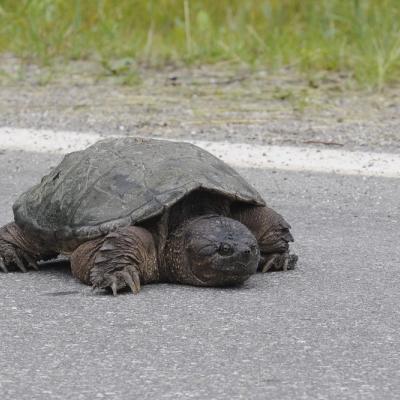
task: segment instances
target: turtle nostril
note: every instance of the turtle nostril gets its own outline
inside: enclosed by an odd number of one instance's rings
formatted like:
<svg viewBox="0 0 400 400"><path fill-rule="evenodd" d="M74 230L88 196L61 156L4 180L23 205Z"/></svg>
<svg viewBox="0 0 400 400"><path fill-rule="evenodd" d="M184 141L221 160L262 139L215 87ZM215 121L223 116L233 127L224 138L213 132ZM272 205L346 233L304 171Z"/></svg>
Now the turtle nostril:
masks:
<svg viewBox="0 0 400 400"><path fill-rule="evenodd" d="M251 252L250 247L249 249L248 247L244 249L243 252L244 254L249 255Z"/></svg>

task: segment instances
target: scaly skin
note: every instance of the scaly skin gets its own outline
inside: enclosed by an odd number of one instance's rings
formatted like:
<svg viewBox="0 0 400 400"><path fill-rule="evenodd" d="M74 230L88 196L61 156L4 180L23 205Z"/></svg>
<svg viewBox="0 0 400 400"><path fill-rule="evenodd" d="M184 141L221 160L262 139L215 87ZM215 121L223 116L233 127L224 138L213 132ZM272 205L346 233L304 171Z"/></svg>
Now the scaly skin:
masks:
<svg viewBox="0 0 400 400"><path fill-rule="evenodd" d="M71 268L73 275L85 283L92 285L93 289L100 288L110 288L115 296L120 289L129 287L135 295L140 291L141 283L148 283L158 280L158 273L156 251L152 235L144 228L132 226L120 228L115 231L108 234L104 237L86 242L78 247L73 253L71 257Z"/></svg>
<svg viewBox="0 0 400 400"><path fill-rule="evenodd" d="M165 262L168 267L168 277L172 278L177 282L200 286L220 286L233 285L242 283L256 271L259 260L259 249L254 235L241 223L233 219L213 214L215 215L205 215L193 218L186 221L169 235L165 251Z"/></svg>
<svg viewBox="0 0 400 400"><path fill-rule="evenodd" d="M240 204L240 206L232 207L232 217L246 225L255 236L259 245L261 256L258 271L263 272L293 269L298 259L297 255L293 254L289 254L289 243L294 241L293 237L290 232L290 226L282 216L271 208Z"/></svg>
<svg viewBox="0 0 400 400"><path fill-rule="evenodd" d="M7 272L10 270L18 269L22 272L26 272L30 268L38 271L37 261L51 258L56 254L27 235L14 223L10 223L0 228L0 270Z"/></svg>
<svg viewBox="0 0 400 400"><path fill-rule="evenodd" d="M117 229L104 237L86 242L77 248L71 256L72 273L82 281L93 286L93 288L110 288L115 296L120 289L129 287L135 294L139 292L141 283L146 283L158 281L177 282L200 286L214 286L229 285L241 283L256 271L259 259L259 253L257 243L254 237L246 227L237 221L216 215L211 215L192 218L186 221L174 230L168 237L161 265L157 263L156 249L152 235L144 228L131 226ZM228 254L221 254L221 243L225 245L224 250Z"/></svg>
<svg viewBox="0 0 400 400"><path fill-rule="evenodd" d="M289 253L289 242L293 241L289 226L282 216L270 208L240 204L231 208L231 218L215 214L198 215L194 217L186 217L166 238L165 249L161 245L159 255L152 234L142 227L130 226L120 228L102 237L83 243L74 250L71 256L71 267L73 275L83 282L97 288L109 288L115 296L122 288L129 287L135 294L139 292L141 284L160 281L206 286L216 286L237 284L242 282L258 269L261 273L273 270L284 270L293 268L297 260L297 256ZM0 228L0 270L7 273L9 269L19 269L24 273L29 268L37 269L36 261L53 257L57 255L46 243L42 243L23 232L14 222ZM163 219L162 224L168 224L167 219Z"/></svg>

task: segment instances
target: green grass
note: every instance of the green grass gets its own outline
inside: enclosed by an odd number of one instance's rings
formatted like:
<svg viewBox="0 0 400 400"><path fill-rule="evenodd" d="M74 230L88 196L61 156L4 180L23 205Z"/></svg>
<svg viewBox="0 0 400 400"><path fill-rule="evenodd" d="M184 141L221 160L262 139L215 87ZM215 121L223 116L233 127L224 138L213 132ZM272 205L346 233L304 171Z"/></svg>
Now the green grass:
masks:
<svg viewBox="0 0 400 400"><path fill-rule="evenodd" d="M400 0L155 0L0 0L0 52L11 52L26 60L48 64L61 59L67 60L95 58L104 63L114 59L129 58L152 65L164 65L168 63L210 63L226 61L258 67L278 68L289 66L312 75L318 71L338 71L348 73L363 85L380 87L400 79Z"/></svg>

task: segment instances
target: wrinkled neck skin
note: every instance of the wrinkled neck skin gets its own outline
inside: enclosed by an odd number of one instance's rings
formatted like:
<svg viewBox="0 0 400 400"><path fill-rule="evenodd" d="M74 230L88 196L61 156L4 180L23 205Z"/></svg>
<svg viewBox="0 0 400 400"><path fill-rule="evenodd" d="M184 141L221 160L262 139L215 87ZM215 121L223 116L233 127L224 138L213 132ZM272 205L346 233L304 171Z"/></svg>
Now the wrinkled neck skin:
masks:
<svg viewBox="0 0 400 400"><path fill-rule="evenodd" d="M173 230L168 237L165 249L165 266L166 270L163 275L165 281L172 282L203 286L203 282L196 277L188 267L189 261L185 250L186 246L186 232L191 222L199 218L198 217L184 222Z"/></svg>
<svg viewBox="0 0 400 400"><path fill-rule="evenodd" d="M251 274L255 273L259 262L259 250L256 240L252 234L246 227L236 220L215 214L208 214L188 219L175 228L168 237L164 253L166 270L164 274L165 280L199 286L223 286L240 284L249 278Z"/></svg>

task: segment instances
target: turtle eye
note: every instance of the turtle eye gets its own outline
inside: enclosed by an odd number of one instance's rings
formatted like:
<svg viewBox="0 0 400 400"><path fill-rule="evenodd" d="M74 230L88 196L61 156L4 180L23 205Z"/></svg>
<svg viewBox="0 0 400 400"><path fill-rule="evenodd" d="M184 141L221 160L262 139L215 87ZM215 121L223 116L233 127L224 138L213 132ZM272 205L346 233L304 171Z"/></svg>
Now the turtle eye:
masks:
<svg viewBox="0 0 400 400"><path fill-rule="evenodd" d="M220 255L225 256L231 255L234 251L232 246L226 243L221 243L219 247L218 251Z"/></svg>

